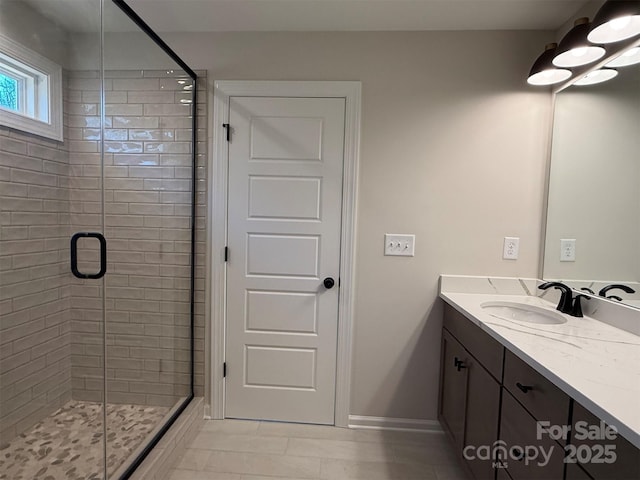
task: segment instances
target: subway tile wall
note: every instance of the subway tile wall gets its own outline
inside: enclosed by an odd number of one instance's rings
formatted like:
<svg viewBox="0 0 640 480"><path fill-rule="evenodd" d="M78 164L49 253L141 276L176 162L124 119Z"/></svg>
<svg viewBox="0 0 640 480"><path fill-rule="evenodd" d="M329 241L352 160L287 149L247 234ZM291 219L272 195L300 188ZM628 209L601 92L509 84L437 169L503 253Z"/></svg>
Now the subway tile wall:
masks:
<svg viewBox="0 0 640 480"><path fill-rule="evenodd" d="M188 78L175 71L110 71L105 74L106 115L104 180L100 165L100 81L96 71L72 71L65 74L65 144L0 129L0 191L2 195L0 244L0 387L0 433L4 439L22 431L68 399L101 401L104 384L102 376L103 351L102 308L106 307L107 401L114 403L171 405L188 393L191 188L191 129ZM206 80L203 72L199 72L197 151L195 393L202 396L204 381L204 268L206 204ZM102 182L104 186L105 234L108 240L108 273L104 280L80 280L69 274L69 236L76 231L102 231ZM79 241L79 270L92 273L99 269L97 241Z"/></svg>
<svg viewBox="0 0 640 480"><path fill-rule="evenodd" d="M73 394L75 399L96 401L102 399L102 303L106 309L107 389L109 402L171 406L189 392L191 203L192 186L190 78L178 71L106 71L105 76L106 114L104 185L105 235L108 240L108 271L104 293L95 281L73 279L71 302L71 362ZM71 225L75 232L94 229L101 223L99 158L100 131L96 127L100 83L96 72L72 72L69 80L70 168ZM199 300L198 312L197 395L203 392L203 269L199 268L196 296ZM205 191L197 190L198 208L198 265L203 265L204 245ZM78 255L83 269L97 272L97 243L87 241ZM206 129L198 130L198 185L204 185ZM206 97L203 93L196 107L200 126L206 125Z"/></svg>
<svg viewBox="0 0 640 480"><path fill-rule="evenodd" d="M45 139L0 126L0 439L9 439L27 429L71 399L71 365L69 312L71 303L69 279L69 157L67 144Z"/></svg>

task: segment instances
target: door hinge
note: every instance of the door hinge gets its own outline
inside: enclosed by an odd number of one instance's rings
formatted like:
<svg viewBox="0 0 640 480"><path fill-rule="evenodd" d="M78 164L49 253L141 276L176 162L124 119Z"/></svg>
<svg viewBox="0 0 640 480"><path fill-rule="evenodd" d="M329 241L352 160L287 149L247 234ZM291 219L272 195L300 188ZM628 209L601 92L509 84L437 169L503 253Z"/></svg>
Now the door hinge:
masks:
<svg viewBox="0 0 640 480"><path fill-rule="evenodd" d="M228 123L223 123L222 125L226 130L226 141L229 142L230 142L230 135L231 131L230 124Z"/></svg>
<svg viewBox="0 0 640 480"><path fill-rule="evenodd" d="M225 361L223 364L223 377L226 378L227 374L227 365Z"/></svg>
<svg viewBox="0 0 640 480"><path fill-rule="evenodd" d="M342 286L341 285L341 279L339 276L338 281L338 287Z"/></svg>
<svg viewBox="0 0 640 480"><path fill-rule="evenodd" d="M228 246L225 246L224 253L224 261L227 262L228 262L229 256L229 250Z"/></svg>

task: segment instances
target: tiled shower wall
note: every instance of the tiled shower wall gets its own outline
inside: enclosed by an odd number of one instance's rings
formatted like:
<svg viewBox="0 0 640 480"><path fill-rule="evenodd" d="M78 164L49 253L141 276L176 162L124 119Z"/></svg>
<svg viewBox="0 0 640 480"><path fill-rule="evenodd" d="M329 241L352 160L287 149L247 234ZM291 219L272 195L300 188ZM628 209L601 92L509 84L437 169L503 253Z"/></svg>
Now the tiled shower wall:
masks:
<svg viewBox="0 0 640 480"><path fill-rule="evenodd" d="M69 320L70 298L69 273L69 197L68 182L69 164L66 144L30 135L0 127L0 439L10 439L52 412L71 398L70 327Z"/></svg>
<svg viewBox="0 0 640 480"><path fill-rule="evenodd" d="M96 72L65 72L65 143L54 142L0 127L0 403L0 437L10 439L71 398L90 400L102 399L102 333L101 329L102 281L76 279L69 274L69 236L76 231L101 231L99 83ZM186 119L182 80L164 71L112 71L106 77L105 199L106 231L109 244L107 287L107 373L110 402L169 405L188 392L189 311L190 186L190 121ZM204 259L206 203L206 78L199 72L197 178L195 394L202 396L204 380ZM80 270L97 271L95 244L82 243Z"/></svg>
<svg viewBox="0 0 640 480"><path fill-rule="evenodd" d="M189 308L191 229L191 128L189 92L183 88L191 82L189 78L172 71L127 71L106 71L104 84L106 93L105 167L104 172L106 237L108 241L108 272L106 282L108 402L157 405L172 405L189 391ZM71 174L71 222L73 231L92 231L100 226L100 140L98 98L100 83L96 72L72 72L69 82L69 154ZM73 398L84 400L100 400L102 396L102 290L98 281L73 279L71 290L72 356ZM199 326L197 345L198 394L202 395L203 345L203 328ZM199 256L196 265L203 265L204 192L199 195ZM97 271L95 246L88 243L82 252L83 270ZM203 268L198 269L198 325L203 326ZM206 104L198 103L199 125L206 125ZM199 130L199 149L204 152L205 128ZM199 154L200 172L204 170L205 156Z"/></svg>

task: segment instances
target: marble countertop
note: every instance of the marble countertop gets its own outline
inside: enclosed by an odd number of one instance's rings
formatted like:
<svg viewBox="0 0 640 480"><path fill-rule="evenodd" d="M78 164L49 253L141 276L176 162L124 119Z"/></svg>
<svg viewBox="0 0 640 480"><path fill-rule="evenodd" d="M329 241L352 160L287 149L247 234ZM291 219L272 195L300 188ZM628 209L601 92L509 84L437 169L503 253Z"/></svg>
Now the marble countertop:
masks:
<svg viewBox="0 0 640 480"><path fill-rule="evenodd" d="M617 427L620 434L640 449L640 336L588 317L577 318L566 315L567 322L559 325L534 324L505 318L489 313L481 307L481 303L493 301L508 301L534 305L556 312L555 304L531 294L529 288L520 280L527 293L464 293L445 291L442 283L440 297L569 395L606 422Z"/></svg>

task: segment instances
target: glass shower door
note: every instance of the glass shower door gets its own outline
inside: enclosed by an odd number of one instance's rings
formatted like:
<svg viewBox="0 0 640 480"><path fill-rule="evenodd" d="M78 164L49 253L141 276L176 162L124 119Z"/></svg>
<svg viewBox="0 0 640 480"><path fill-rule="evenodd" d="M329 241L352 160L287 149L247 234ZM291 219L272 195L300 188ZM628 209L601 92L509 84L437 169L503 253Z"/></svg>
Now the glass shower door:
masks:
<svg viewBox="0 0 640 480"><path fill-rule="evenodd" d="M135 16L121 0L41 0L0 0L0 81L10 73L1 62L14 51L4 45L21 45L34 58L41 56L61 71L61 91L49 90L62 109L60 136L48 136L3 123L0 110L0 451L0 478L126 479L193 397L193 310L194 116L195 74L152 33L130 18Z"/></svg>
<svg viewBox="0 0 640 480"><path fill-rule="evenodd" d="M193 163L193 80L150 36L139 30L131 18L110 1L104 5L104 80L105 94L104 157L105 232L110 247L107 261L105 316L106 328L107 468L110 478L117 478L126 471L130 459L145 448L154 435L191 394L191 318Z"/></svg>

